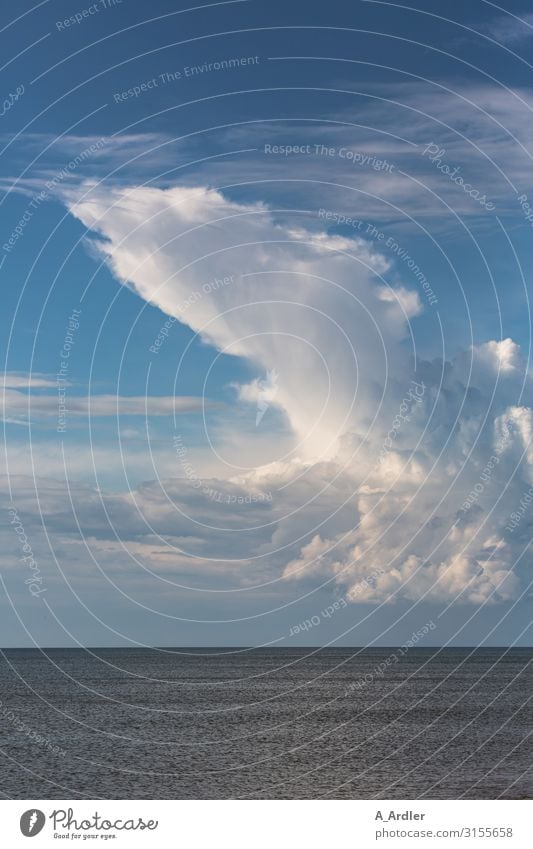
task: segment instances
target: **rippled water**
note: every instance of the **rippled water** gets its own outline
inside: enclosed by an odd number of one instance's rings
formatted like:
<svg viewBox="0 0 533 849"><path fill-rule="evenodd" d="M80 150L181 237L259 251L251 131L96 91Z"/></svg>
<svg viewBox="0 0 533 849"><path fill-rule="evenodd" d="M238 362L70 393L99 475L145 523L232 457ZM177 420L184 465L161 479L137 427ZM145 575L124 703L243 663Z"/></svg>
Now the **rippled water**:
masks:
<svg viewBox="0 0 533 849"><path fill-rule="evenodd" d="M6 798L421 798L532 798L531 749L526 738L531 729L532 650L412 650L402 658L394 649L277 650L246 649L150 650L7 650L0 659L0 693L1 797ZM46 739L38 743L30 739L29 728Z"/></svg>

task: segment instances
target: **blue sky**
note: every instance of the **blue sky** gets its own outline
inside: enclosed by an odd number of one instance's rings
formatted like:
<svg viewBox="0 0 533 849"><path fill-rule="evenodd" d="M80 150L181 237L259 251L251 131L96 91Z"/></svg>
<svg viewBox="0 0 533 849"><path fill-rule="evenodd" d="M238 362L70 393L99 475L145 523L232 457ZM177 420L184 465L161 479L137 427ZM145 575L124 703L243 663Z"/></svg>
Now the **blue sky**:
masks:
<svg viewBox="0 0 533 849"><path fill-rule="evenodd" d="M4 400L2 575L5 592L1 645L237 645L396 644L432 619L432 644L529 644L531 487L530 281L533 207L531 156L531 54L533 18L525 3L474 2L456 9L437 1L410 8L386 2L261 4L247 0L180 8L169 2L62 3L52 0L3 12L5 98L0 123L3 234L1 251ZM321 624L291 637L292 626L315 616ZM20 561L22 532L34 561ZM42 592L28 591L32 568ZM337 601L334 617L320 614Z"/></svg>

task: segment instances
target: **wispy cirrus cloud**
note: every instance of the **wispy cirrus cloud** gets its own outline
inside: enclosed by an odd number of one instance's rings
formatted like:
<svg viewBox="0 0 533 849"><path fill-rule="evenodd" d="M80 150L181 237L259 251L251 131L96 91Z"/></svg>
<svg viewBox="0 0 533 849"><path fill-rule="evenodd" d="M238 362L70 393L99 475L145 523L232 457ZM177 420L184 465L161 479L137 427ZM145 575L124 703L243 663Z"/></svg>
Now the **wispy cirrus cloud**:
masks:
<svg viewBox="0 0 533 849"><path fill-rule="evenodd" d="M57 387L57 382L55 378L46 374L19 372L7 372L0 376L0 385L5 389L48 389ZM71 385L69 381L64 380L64 385Z"/></svg>
<svg viewBox="0 0 533 849"><path fill-rule="evenodd" d="M533 13L527 13L521 16L516 15L507 10L506 14L498 15L487 23L483 23L476 28L488 35L492 38L501 43L511 45L518 44L527 40L533 38Z"/></svg>
<svg viewBox="0 0 533 849"><path fill-rule="evenodd" d="M217 405L207 399L193 396L126 396L114 394L91 394L85 395L66 394L61 400L65 405L69 415L92 417L140 416L146 417L179 415L198 412ZM53 388L57 389L57 382L45 377L26 376L22 373L3 376L2 409L5 415L14 416L58 416L58 394L42 394L38 392L23 392L22 389L47 390ZM62 381L61 386L62 391L71 384Z"/></svg>

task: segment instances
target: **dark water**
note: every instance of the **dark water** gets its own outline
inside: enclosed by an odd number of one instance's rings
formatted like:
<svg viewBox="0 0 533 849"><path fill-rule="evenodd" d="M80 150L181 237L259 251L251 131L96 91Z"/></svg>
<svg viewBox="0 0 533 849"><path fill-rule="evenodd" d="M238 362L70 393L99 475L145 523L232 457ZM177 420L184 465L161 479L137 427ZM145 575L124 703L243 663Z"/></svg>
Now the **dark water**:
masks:
<svg viewBox="0 0 533 849"><path fill-rule="evenodd" d="M376 674L377 666L391 658L395 649L209 650L56 650L7 650L0 659L0 797L5 798L399 798L532 798L531 748L526 737L531 730L532 650L414 649ZM45 737L47 742L31 741L27 729ZM49 746L59 746L65 753L54 753Z"/></svg>

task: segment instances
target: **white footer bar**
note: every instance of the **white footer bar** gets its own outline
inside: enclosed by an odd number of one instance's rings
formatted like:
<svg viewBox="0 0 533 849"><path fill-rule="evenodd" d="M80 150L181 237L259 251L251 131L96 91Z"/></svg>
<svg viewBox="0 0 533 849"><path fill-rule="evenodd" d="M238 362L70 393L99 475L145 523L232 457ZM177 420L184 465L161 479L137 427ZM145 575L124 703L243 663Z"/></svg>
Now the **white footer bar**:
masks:
<svg viewBox="0 0 533 849"><path fill-rule="evenodd" d="M358 849L370 847L421 849L443 847L500 847L504 849L531 849L533 845L533 803L529 801L452 801L446 800L402 801L338 800L296 801L220 800L214 801L86 800L20 801L0 801L1 845L9 848L23 846L45 847L77 844L86 846L141 847L208 849L333 849L337 846Z"/></svg>

